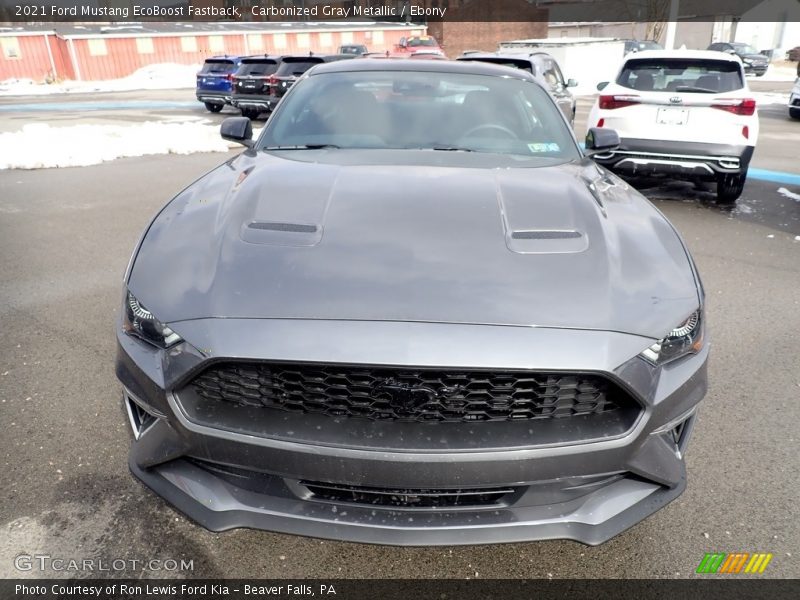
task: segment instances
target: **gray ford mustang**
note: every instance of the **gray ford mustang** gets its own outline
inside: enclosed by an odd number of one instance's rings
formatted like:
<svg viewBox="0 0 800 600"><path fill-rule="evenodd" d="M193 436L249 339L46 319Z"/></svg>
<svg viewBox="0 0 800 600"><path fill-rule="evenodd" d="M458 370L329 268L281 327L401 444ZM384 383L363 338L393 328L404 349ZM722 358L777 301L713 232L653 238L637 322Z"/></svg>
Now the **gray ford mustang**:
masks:
<svg viewBox="0 0 800 600"><path fill-rule="evenodd" d="M211 530L247 527L337 539L400 545L469 544L566 538L599 545L674 500L686 487L684 453L707 384L702 285L686 248L669 222L642 196L588 157L619 142L613 130L590 130L584 154L553 100L529 73L483 63L361 59L314 67L286 95L255 142L248 119L232 118L222 124L222 136L248 147L179 193L151 222L134 253L125 277L116 369L134 436L129 464L136 477L193 519Z"/></svg>

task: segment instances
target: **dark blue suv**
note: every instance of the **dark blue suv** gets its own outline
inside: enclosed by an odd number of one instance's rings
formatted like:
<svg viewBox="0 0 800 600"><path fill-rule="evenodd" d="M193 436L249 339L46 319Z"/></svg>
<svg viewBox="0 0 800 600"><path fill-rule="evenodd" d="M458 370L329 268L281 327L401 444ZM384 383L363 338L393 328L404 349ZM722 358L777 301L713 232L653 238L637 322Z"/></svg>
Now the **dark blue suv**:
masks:
<svg viewBox="0 0 800 600"><path fill-rule="evenodd" d="M239 68L244 57L236 56L215 56L205 60L202 69L198 72L196 82L196 96L199 101L203 102L207 110L215 113L220 112L225 105L231 103L233 75Z"/></svg>

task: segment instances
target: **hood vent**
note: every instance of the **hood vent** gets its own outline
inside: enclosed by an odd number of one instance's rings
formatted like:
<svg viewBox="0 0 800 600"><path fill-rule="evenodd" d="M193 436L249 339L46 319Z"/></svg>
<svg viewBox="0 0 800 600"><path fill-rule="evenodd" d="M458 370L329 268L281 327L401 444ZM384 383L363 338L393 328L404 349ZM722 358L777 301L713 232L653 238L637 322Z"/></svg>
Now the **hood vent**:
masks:
<svg viewBox="0 0 800 600"><path fill-rule="evenodd" d="M257 221L249 223L248 227L252 229L293 233L316 233L318 229L317 225L312 225L292 223L270 222L261 222Z"/></svg>
<svg viewBox="0 0 800 600"><path fill-rule="evenodd" d="M570 239L579 238L583 235L580 232L572 230L522 230L512 232L512 239L527 240L542 240L565 239Z"/></svg>

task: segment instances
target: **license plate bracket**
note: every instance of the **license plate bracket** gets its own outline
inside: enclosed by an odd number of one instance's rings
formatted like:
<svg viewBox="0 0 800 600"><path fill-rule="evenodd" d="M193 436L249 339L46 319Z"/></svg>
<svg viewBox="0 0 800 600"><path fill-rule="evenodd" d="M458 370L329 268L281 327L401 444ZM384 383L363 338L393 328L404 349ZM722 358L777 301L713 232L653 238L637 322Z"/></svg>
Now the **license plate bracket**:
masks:
<svg viewBox="0 0 800 600"><path fill-rule="evenodd" d="M657 123L667 125L684 125L688 122L689 112L686 108L660 107L657 112Z"/></svg>

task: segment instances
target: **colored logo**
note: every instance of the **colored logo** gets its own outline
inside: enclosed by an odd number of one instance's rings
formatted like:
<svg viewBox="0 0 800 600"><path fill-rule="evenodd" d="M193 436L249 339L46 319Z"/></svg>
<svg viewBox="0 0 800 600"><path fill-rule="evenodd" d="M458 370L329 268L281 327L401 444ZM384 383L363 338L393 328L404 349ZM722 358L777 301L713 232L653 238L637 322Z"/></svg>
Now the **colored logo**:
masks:
<svg viewBox="0 0 800 600"><path fill-rule="evenodd" d="M711 574L733 574L746 573L750 574L763 573L774 555L771 553L706 553L703 559L697 568L696 573Z"/></svg>

